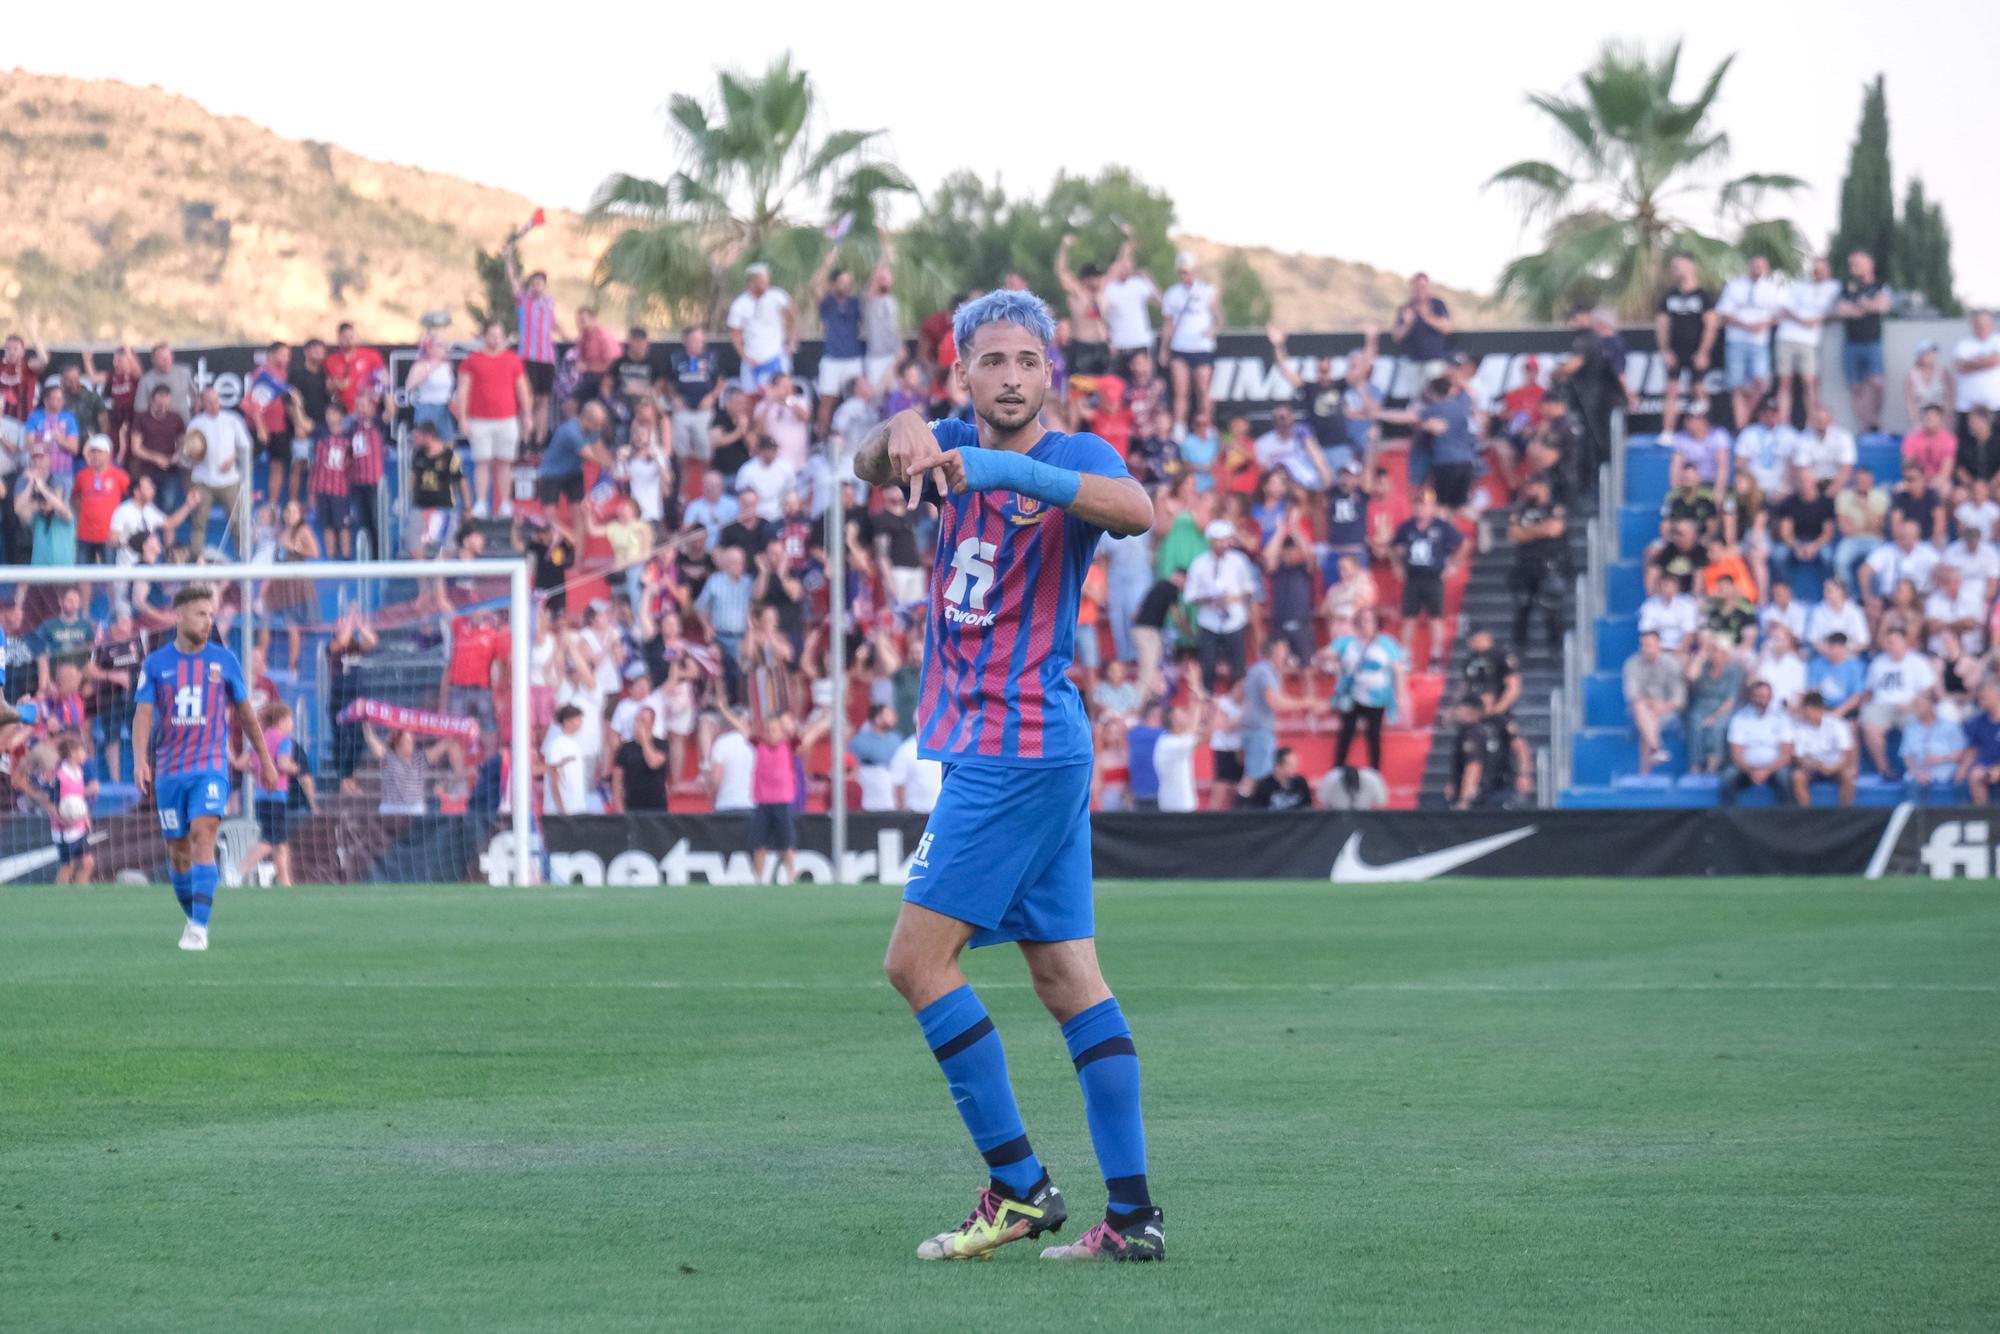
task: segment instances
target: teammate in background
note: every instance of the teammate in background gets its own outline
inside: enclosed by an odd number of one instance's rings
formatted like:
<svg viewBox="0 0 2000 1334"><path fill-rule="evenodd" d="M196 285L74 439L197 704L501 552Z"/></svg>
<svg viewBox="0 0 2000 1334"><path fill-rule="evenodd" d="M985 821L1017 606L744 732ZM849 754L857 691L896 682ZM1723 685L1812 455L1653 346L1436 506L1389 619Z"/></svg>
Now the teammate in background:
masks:
<svg viewBox="0 0 2000 1334"><path fill-rule="evenodd" d="M253 805L260 838L243 859L239 871L239 881L250 884L251 876L268 856L273 865L275 884L282 886L293 885L288 830L293 780L302 772L295 754L292 733L293 715L285 704L273 702L260 714L268 748L276 763L281 778L276 788L255 785ZM255 757L247 750L232 758L232 767L248 773Z"/></svg>
<svg viewBox="0 0 2000 1334"><path fill-rule="evenodd" d="M929 422L905 409L871 432L855 459L856 476L877 488L936 482L939 562L932 572L918 723L920 755L946 764L943 785L917 850L885 961L886 976L910 1005L991 1178L966 1222L919 1245L921 1259L974 1259L1013 1241L1061 1229L1068 1209L1026 1138L995 1027L958 965L965 947L1018 942L1038 996L1061 1026L1084 1093L1090 1132L1108 1192L1107 1214L1073 1245L1047 1248L1049 1259L1144 1260L1164 1258L1163 1220L1148 1190L1138 1061L1129 1028L1099 969L1095 947L1088 802L1093 768L1091 731L1069 673L1082 584L1102 534L1143 534L1153 525L1152 504L1109 445L1095 435L1047 431L1040 423L1055 325L1044 303L1025 291L1000 290L960 307L953 318L955 384L978 419Z"/></svg>
<svg viewBox="0 0 2000 1334"><path fill-rule="evenodd" d="M83 767L88 757L88 748L80 737L69 736L59 744L60 761L53 775L53 801L42 795L49 808L52 838L58 853L57 884L88 884L94 881L95 857L88 842L91 829L90 806L98 791L98 782L85 779Z"/></svg>
<svg viewBox="0 0 2000 1334"><path fill-rule="evenodd" d="M282 779L249 696L240 661L226 647L210 641L216 607L212 591L204 585L187 585L172 598L177 631L173 642L147 656L140 670L132 731L136 781L142 796L153 795L171 862L173 889L188 921L179 943L182 950L206 950L214 895L219 879L216 857L217 834L230 792L229 723L233 721L258 759L257 782L261 789L276 792ZM162 728L157 739L153 732L156 712Z"/></svg>

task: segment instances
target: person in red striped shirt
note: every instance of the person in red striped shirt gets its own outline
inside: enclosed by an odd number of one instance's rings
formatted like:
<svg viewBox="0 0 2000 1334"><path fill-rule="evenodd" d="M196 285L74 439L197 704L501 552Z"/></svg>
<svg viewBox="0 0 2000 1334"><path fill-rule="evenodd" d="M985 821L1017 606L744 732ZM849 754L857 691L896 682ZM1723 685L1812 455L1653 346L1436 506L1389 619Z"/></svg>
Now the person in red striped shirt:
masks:
<svg viewBox="0 0 2000 1334"><path fill-rule="evenodd" d="M337 541L341 559L351 559L353 555L353 534L350 518L352 476L347 414L336 400L328 405L323 426L312 436L312 467L310 489L314 502L316 523L323 548L331 552Z"/></svg>
<svg viewBox="0 0 2000 1334"><path fill-rule="evenodd" d="M367 537L367 551L370 559L386 559L390 553L384 548L379 516L379 494L386 467L385 452L387 442L381 425L377 392L365 389L356 395L353 414L348 421L350 496L356 530Z"/></svg>

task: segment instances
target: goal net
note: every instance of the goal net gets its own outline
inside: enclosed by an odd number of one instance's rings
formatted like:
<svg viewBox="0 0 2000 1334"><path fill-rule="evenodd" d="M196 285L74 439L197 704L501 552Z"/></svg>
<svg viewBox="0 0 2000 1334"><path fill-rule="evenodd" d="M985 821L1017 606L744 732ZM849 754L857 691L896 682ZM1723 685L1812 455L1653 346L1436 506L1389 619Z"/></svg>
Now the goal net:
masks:
<svg viewBox="0 0 2000 1334"><path fill-rule="evenodd" d="M0 622L6 633L6 699L36 702L35 719L0 729L0 760L11 810L0 852L0 880L167 883L166 853L154 805L136 787L131 727L140 665L177 635L173 596L191 583L215 593L214 640L234 652L282 773L279 786L265 790L240 730L230 723L231 790L216 857L226 886L290 883L533 883L539 872L530 789L535 719L529 680L532 625L527 565L518 559L158 565L140 564L7 568ZM156 751L169 704L156 706Z"/></svg>

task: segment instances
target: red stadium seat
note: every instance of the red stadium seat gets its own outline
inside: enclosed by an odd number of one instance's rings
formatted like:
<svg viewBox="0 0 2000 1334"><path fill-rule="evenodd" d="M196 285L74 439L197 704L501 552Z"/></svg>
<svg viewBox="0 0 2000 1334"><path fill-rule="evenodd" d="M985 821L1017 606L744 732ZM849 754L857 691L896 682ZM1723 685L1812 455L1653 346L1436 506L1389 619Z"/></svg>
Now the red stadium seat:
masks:
<svg viewBox="0 0 2000 1334"><path fill-rule="evenodd" d="M1440 673L1416 673L1409 676L1409 689L1412 717L1402 721L1402 725L1414 728L1428 728L1434 726L1444 688L1444 676Z"/></svg>

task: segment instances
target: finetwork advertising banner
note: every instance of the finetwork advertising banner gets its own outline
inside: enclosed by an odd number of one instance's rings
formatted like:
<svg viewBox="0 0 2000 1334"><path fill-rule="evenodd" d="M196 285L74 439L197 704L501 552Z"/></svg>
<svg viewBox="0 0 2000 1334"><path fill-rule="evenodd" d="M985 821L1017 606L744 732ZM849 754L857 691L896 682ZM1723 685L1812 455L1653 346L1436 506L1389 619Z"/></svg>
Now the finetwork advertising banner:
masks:
<svg viewBox="0 0 2000 1334"><path fill-rule="evenodd" d="M1351 884L1416 882L1445 877L1494 878L1741 876L1991 879L2000 874L2000 811L1908 805L1878 809L1493 812L1102 814L1093 819L1095 873L1103 879L1312 880ZM384 817L362 804L349 811L329 805L291 822L295 877L302 883L508 883L514 864L512 834L504 825L470 816ZM586 885L750 885L754 879L743 816L669 815L552 817L543 822L537 860L551 883ZM817 814L800 818L799 876L809 883L903 883L922 846L923 816L858 814L850 819L849 846L840 877L831 864L831 821ZM151 814L136 812L98 820L90 836L102 879L165 883L165 852ZM18 814L0 824L0 883L48 883L58 864L45 817ZM219 858L230 881L257 833L248 820L224 821Z"/></svg>

